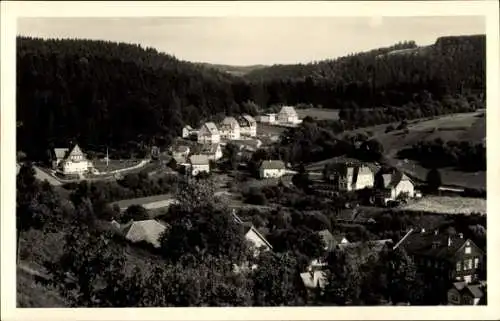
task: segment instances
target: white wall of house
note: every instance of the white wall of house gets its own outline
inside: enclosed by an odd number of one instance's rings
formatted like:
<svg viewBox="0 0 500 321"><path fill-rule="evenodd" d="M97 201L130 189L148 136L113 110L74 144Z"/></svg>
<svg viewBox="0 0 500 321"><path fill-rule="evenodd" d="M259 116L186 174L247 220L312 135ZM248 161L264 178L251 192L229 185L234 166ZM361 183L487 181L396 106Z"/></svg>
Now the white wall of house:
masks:
<svg viewBox="0 0 500 321"><path fill-rule="evenodd" d="M361 174L363 175L358 175L357 181L354 187L355 190L360 190L366 188L372 188L374 184L374 176L370 174Z"/></svg>
<svg viewBox="0 0 500 321"><path fill-rule="evenodd" d="M414 185L411 181L407 180L401 180L391 191L391 198L396 199L400 193L408 193L409 196L412 197L414 196Z"/></svg>
<svg viewBox="0 0 500 321"><path fill-rule="evenodd" d="M253 229L251 229L246 233L245 237L247 241L251 242L254 247L258 249L259 249L262 247L268 248L267 244L259 237L257 233L255 233Z"/></svg>
<svg viewBox="0 0 500 321"><path fill-rule="evenodd" d="M182 131L182 136L183 138L187 138L191 135L191 131L189 129L185 128L183 128Z"/></svg>
<svg viewBox="0 0 500 321"><path fill-rule="evenodd" d="M220 141L220 134L212 134L208 132L209 133L205 133L202 131L201 130L198 136L198 142L204 144L212 144L219 143Z"/></svg>
<svg viewBox="0 0 500 321"><path fill-rule="evenodd" d="M241 131L239 127L232 128L228 126L226 127L224 127L219 130L221 138L231 140L235 140L240 139L240 137Z"/></svg>
<svg viewBox="0 0 500 321"><path fill-rule="evenodd" d="M240 129L241 135L245 136L249 136L254 137L257 135L257 127L255 126L242 126Z"/></svg>
<svg viewBox="0 0 500 321"><path fill-rule="evenodd" d="M260 169L260 177L263 178L275 178L283 176L285 174L285 170L283 169Z"/></svg>
<svg viewBox="0 0 500 321"><path fill-rule="evenodd" d="M62 170L63 174L82 174L87 172L92 165L89 161L85 160L78 161L74 161L70 160L66 161L62 164Z"/></svg>

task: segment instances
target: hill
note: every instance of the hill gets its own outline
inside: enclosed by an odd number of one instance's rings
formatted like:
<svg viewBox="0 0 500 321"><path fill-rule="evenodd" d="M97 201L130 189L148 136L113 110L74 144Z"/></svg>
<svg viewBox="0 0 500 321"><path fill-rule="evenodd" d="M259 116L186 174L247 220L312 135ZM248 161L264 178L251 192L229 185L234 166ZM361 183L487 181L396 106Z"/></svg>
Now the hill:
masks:
<svg viewBox="0 0 500 321"><path fill-rule="evenodd" d="M136 45L90 40L47 40L19 37L17 43L17 139L18 149L26 152L30 158L38 160L45 157L47 149L54 146L65 146L71 141L77 141L84 149L103 150L108 146L121 157L145 155L152 144L166 147L186 123L195 127L202 121L221 114L258 113L258 109L277 104L292 104L305 103L325 109L339 110L336 128L352 129L408 119L425 117L448 113L473 111L484 106L485 76L485 36L442 37L430 48L417 55L393 54L402 50L420 50L414 42L405 42L389 47L316 63L265 67L258 66L240 67L194 63L180 60L175 57Z"/></svg>
<svg viewBox="0 0 500 321"><path fill-rule="evenodd" d="M214 64L206 63L200 63L200 65L205 67L212 68L221 72L222 72L235 76L243 76L251 72L260 69L268 67L264 65L237 66L229 65Z"/></svg>

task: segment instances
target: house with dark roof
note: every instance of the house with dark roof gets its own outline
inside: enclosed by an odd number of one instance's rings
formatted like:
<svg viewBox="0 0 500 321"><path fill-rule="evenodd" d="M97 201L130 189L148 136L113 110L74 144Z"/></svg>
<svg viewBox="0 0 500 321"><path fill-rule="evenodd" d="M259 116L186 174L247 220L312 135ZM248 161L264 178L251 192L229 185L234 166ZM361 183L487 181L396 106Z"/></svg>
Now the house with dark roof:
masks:
<svg viewBox="0 0 500 321"><path fill-rule="evenodd" d="M277 178L282 176L285 174L286 168L284 162L280 160L264 160L261 164L259 170L260 178Z"/></svg>
<svg viewBox="0 0 500 321"><path fill-rule="evenodd" d="M448 300L448 305L480 305L483 297L485 296L484 289L484 285L478 283L476 284L469 284L465 282L454 282L447 294Z"/></svg>
<svg viewBox="0 0 500 321"><path fill-rule="evenodd" d="M366 188L372 188L374 185L374 174L370 167L362 164L349 164L346 163L342 164L336 164L335 169L332 174L328 174L327 180L332 182L335 188L341 191L351 191L360 190Z"/></svg>
<svg viewBox="0 0 500 321"><path fill-rule="evenodd" d="M240 133L242 136L246 136L255 137L257 134L257 123L255 119L251 116L247 114L244 114L236 118L240 127Z"/></svg>
<svg viewBox="0 0 500 321"><path fill-rule="evenodd" d="M380 171L376 174L375 179L374 185L377 190L377 199L384 204L386 204L390 201L392 201L404 196L404 197L413 198L416 194L415 190L415 186L412 180L407 176L399 170L394 169L387 173Z"/></svg>
<svg viewBox="0 0 500 321"><path fill-rule="evenodd" d="M220 133L215 123L211 122L207 122L202 125L202 126L199 131L197 140L199 143L206 144L215 144L220 142Z"/></svg>
<svg viewBox="0 0 500 321"><path fill-rule="evenodd" d="M222 139L233 140L240 139L240 125L236 118L232 117L225 117L221 123L220 122L219 129L220 135Z"/></svg>
<svg viewBox="0 0 500 321"><path fill-rule="evenodd" d="M447 276L450 281L462 281L470 283L478 279L478 273L484 261L485 253L470 239L464 238L462 234L456 235L448 235L437 231L427 232L424 230L418 231L410 230L393 248L403 247L406 251L413 259L418 269Z"/></svg>
<svg viewBox="0 0 500 321"><path fill-rule="evenodd" d="M216 161L220 159L223 155L221 145L221 144L216 143L218 144L207 144L200 146L199 153L199 154L204 155L210 160Z"/></svg>

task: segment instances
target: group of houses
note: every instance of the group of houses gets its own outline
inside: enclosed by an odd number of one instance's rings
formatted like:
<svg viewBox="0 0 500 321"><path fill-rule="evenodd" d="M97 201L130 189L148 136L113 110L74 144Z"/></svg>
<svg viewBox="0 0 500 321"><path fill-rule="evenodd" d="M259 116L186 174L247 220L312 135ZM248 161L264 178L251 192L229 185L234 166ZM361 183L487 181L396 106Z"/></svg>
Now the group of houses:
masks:
<svg viewBox="0 0 500 321"><path fill-rule="evenodd" d="M365 251L367 255L380 254L382 250L393 251L399 247L403 248L413 260L418 271L441 276L452 285L446 293L449 305L479 305L485 297L485 281L481 280L479 272L485 262L485 254L471 239L465 238L463 234L453 235L437 231L427 232L423 229L410 229L395 245L391 239L350 243L343 234L334 236L329 230L318 231L323 241L326 254L322 257L311 261L306 271L300 274L304 286L309 290L311 295L319 288L323 290L327 283L328 276L326 258L329 252L340 250L349 255L349 251L362 261Z"/></svg>
<svg viewBox="0 0 500 321"><path fill-rule="evenodd" d="M268 113L261 115L257 118L259 122L274 125L291 126L295 126L301 123L301 121L294 107L292 106L283 106L278 113Z"/></svg>
<svg viewBox="0 0 500 321"><path fill-rule="evenodd" d="M421 193L415 189L415 185L409 177L400 171L394 168L389 170L379 169L374 166L370 166L360 163L352 163L346 162L337 164L332 172L326 170L323 174L323 179L331 185L335 191L349 192L362 190L366 188L373 188L376 190L375 199L379 204L386 205L392 201L402 198L417 198L421 197Z"/></svg>

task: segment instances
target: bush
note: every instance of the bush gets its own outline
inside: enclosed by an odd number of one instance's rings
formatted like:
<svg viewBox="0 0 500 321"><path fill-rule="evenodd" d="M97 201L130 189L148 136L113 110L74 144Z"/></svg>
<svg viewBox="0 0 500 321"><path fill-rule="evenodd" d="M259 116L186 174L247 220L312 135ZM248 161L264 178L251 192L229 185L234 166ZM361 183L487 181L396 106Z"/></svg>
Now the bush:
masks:
<svg viewBox="0 0 500 321"><path fill-rule="evenodd" d="M259 190L255 188L251 188L244 196L244 202L249 204L260 205L266 205L267 203L267 199L265 195Z"/></svg>
<svg viewBox="0 0 500 321"><path fill-rule="evenodd" d="M388 125L385 130L385 133L388 133L394 131L395 129L393 125Z"/></svg>

